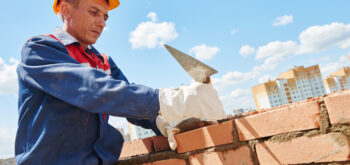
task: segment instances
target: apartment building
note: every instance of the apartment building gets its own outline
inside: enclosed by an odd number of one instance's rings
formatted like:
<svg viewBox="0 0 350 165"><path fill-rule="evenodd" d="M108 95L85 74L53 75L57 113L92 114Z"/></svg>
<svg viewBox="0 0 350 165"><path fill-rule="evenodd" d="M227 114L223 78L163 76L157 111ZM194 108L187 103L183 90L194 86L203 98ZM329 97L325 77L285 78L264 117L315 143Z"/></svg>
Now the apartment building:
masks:
<svg viewBox="0 0 350 165"><path fill-rule="evenodd" d="M138 139L141 139L153 136L155 136L155 133L150 129L145 129L141 127L133 125L133 124L128 123L128 124L129 131L130 141Z"/></svg>
<svg viewBox="0 0 350 165"><path fill-rule="evenodd" d="M279 78L263 83L253 87L252 91L257 109L262 109L276 107L287 104L300 101L305 100L310 97L317 97L322 95L326 93L319 67L318 65L314 65L306 68L302 66L295 67L285 72L279 74Z"/></svg>
<svg viewBox="0 0 350 165"><path fill-rule="evenodd" d="M124 128L115 128L122 134L124 141L125 142L129 142L130 140L130 134L125 131L124 132Z"/></svg>
<svg viewBox="0 0 350 165"><path fill-rule="evenodd" d="M342 90L349 89L350 89L350 67L344 67L333 73L325 79L324 78L324 82L327 94L328 93L330 93Z"/></svg>

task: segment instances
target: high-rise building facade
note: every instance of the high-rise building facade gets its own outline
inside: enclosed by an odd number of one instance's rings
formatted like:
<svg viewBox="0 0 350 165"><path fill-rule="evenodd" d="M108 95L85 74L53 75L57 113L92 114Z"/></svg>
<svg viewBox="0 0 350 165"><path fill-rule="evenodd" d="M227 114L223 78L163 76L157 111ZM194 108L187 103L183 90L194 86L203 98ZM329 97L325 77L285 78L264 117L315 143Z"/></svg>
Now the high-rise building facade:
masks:
<svg viewBox="0 0 350 165"><path fill-rule="evenodd" d="M328 93L330 93L342 90L349 89L350 89L350 67L344 67L333 73L325 79L324 78L324 82L327 94Z"/></svg>
<svg viewBox="0 0 350 165"><path fill-rule="evenodd" d="M305 68L303 66L295 67L285 72L279 74L279 78L275 80L270 80L266 82L253 87L252 91L257 109L262 109L276 107L286 104L300 101L305 100L310 97L318 97L326 93L325 89L320 71L318 65L315 65Z"/></svg>
<svg viewBox="0 0 350 165"><path fill-rule="evenodd" d="M130 134L125 131L124 132L124 128L115 128L122 134L124 141L125 142L129 142L130 140Z"/></svg>
<svg viewBox="0 0 350 165"><path fill-rule="evenodd" d="M145 129L141 127L133 125L133 124L128 123L129 132L130 140L133 141L131 140L141 139L153 136L155 136L155 132L154 134L153 130L149 129Z"/></svg>

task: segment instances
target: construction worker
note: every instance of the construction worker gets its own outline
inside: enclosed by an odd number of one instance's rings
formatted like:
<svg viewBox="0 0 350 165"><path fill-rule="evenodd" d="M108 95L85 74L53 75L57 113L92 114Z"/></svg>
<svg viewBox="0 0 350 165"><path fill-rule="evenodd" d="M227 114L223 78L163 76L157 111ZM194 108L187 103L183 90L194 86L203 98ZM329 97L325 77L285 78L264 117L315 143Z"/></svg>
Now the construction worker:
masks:
<svg viewBox="0 0 350 165"><path fill-rule="evenodd" d="M30 164L37 165L43 164L48 165L94 165L101 164L106 165L115 164L118 160L123 144L123 138L120 132L108 124L109 115L124 117L130 122L136 125L153 130L157 135L161 135L160 131L156 124L156 118L160 116L160 107L164 107L161 112L165 117L175 113L174 106L186 111L186 98L171 96L177 89L155 89L139 84L131 84L110 57L100 53L92 46L100 36L106 24L109 11L119 6L119 0L54 0L53 11L62 18L63 24L62 28L58 28L51 34L35 36L29 39L23 46L21 60L17 70L19 81L19 112L18 127L15 145L15 155L17 164L22 165ZM198 84L194 87L187 86L193 92L186 95L197 99L198 104L212 102L212 97L204 94L202 98L195 94L212 89L211 85L205 84ZM201 109L191 105L192 109Z"/></svg>

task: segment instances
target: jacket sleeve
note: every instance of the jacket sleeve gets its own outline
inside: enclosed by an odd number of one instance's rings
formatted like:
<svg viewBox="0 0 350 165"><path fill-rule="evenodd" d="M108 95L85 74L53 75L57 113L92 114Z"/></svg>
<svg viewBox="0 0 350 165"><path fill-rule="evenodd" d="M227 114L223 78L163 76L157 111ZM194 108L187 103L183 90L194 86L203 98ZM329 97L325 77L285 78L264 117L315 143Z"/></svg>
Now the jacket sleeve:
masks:
<svg viewBox="0 0 350 165"><path fill-rule="evenodd" d="M67 103L93 113L105 113L116 116L131 118L137 120L155 120L159 110L158 89L153 89L142 85L134 84L130 84L126 81L122 80L117 80L110 76L96 69L79 64L77 61L70 57L65 47L56 40L48 36L39 36L33 38L26 42L22 50L22 59L17 69L18 77L24 82Z"/></svg>
<svg viewBox="0 0 350 165"><path fill-rule="evenodd" d="M147 129L152 129L154 133L158 136L160 136L162 135L156 125L156 120L147 120L143 119L139 120L131 118L127 118L128 122L129 122L135 125L140 126ZM127 79L124 75L122 71L119 69L111 58L109 58L109 62L111 69L111 76L116 79L119 79L124 80L128 83L129 83Z"/></svg>
<svg viewBox="0 0 350 165"><path fill-rule="evenodd" d="M160 131L156 125L156 120L143 120L145 119L141 120L136 120L131 118L127 118L128 122L129 122L135 125L140 126L146 129L152 129L154 133L158 136L163 136Z"/></svg>

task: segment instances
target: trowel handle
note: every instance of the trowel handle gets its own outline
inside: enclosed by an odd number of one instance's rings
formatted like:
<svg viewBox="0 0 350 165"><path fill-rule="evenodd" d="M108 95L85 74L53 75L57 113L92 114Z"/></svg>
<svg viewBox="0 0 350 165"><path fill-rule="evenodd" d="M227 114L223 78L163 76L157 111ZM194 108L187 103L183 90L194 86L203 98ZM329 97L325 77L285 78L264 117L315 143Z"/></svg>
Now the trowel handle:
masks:
<svg viewBox="0 0 350 165"><path fill-rule="evenodd" d="M205 78L202 83L207 84L209 84L211 81L210 76L209 76Z"/></svg>

